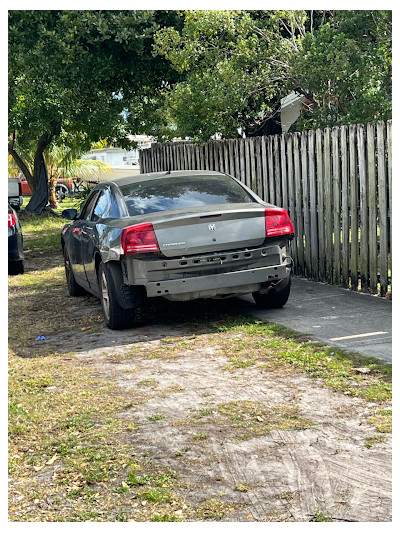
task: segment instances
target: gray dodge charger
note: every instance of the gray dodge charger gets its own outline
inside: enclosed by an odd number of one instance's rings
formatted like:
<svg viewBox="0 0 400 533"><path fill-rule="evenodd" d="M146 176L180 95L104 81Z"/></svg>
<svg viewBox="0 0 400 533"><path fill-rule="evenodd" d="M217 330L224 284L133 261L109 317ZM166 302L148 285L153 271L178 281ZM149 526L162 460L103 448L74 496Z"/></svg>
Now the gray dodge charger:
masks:
<svg viewBox="0 0 400 533"><path fill-rule="evenodd" d="M226 174L205 170L201 171L178 171L143 174L100 183L92 190L79 213L74 209L64 210L63 217L71 221L62 229L61 239L68 288L70 296L77 296L88 291L101 299L106 325L113 330L134 326L137 311L147 298L162 297L171 300L185 301L201 298L225 298L252 292L256 304L262 307L273 308L282 307L287 302L290 292L292 260L290 256L290 243L294 235L293 225L285 210L265 202L237 179Z"/></svg>

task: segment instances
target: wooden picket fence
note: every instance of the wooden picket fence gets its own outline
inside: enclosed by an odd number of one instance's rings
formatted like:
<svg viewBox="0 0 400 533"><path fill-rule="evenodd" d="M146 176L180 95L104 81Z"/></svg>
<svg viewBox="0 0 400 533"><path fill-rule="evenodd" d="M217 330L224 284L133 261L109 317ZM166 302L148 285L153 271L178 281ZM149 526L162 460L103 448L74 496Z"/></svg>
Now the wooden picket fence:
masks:
<svg viewBox="0 0 400 533"><path fill-rule="evenodd" d="M392 120L385 123L381 121L376 124L342 126L313 131L251 138L210 141L202 145L187 143L154 143L151 148L140 152L140 168L143 173L160 171L190 169L204 169L225 172L239 179L266 201L285 208L292 219L296 234L291 248L294 261L294 274L310 279L385 296L391 293L391 214L392 150Z"/></svg>

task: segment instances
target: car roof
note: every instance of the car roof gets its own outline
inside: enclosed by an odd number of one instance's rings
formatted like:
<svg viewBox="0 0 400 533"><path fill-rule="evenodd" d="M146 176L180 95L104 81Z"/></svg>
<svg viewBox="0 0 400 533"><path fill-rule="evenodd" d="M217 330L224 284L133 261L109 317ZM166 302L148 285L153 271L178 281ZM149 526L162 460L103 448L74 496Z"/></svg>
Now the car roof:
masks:
<svg viewBox="0 0 400 533"><path fill-rule="evenodd" d="M180 170L178 171L166 171L149 173L139 174L135 174L114 180L110 180L110 182L102 182L105 183L112 183L120 187L134 183L140 181L150 181L155 180L166 177L183 177L206 176L222 176L227 174L218 171L204 170Z"/></svg>

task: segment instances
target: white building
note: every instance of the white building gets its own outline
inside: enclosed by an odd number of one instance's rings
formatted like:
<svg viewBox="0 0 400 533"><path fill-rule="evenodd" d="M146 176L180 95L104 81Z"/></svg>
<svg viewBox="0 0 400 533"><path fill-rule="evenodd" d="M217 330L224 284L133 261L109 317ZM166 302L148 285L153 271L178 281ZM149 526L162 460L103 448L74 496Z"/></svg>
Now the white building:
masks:
<svg viewBox="0 0 400 533"><path fill-rule="evenodd" d="M142 135L133 135L128 137L130 141L134 141L138 144L137 148L130 150L114 147L109 147L94 149L82 156L82 159L91 159L103 162L109 164L113 169L109 172L102 172L97 175L96 180L103 181L140 173L139 160L139 151L142 149L149 148L154 139L148 136Z"/></svg>

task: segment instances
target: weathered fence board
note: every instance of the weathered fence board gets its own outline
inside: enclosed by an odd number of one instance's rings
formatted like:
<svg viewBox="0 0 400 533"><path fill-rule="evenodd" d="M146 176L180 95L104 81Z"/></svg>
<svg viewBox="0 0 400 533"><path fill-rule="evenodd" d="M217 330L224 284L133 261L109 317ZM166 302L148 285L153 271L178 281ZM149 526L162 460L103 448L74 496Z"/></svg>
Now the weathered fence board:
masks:
<svg viewBox="0 0 400 533"><path fill-rule="evenodd" d="M308 158L309 180L309 185L310 189L309 194L310 218L310 260L311 264L310 266L311 270L310 274L312 279L318 279L318 265L319 261L318 254L318 227L317 204L317 186L315 160L315 131L308 131Z"/></svg>
<svg viewBox="0 0 400 533"><path fill-rule="evenodd" d="M323 147L324 157L324 185L325 217L325 261L326 267L325 274L325 278L328 283L332 283L333 251L333 227L332 204L332 185L331 152L331 131L329 127L324 130L324 143Z"/></svg>
<svg viewBox="0 0 400 533"><path fill-rule="evenodd" d="M341 284L344 288L349 288L349 262L350 252L349 248L350 244L349 236L350 230L349 207L349 198L350 194L349 185L349 175L348 168L349 164L348 141L348 130L346 126L341 128L340 146L341 154L341 167L342 187L341 196L342 206L341 210L342 224L342 261Z"/></svg>
<svg viewBox="0 0 400 533"><path fill-rule="evenodd" d="M141 172L148 172L187 169L218 170L233 175L251 188L266 201L283 207L288 211L295 228L295 238L292 244L292 255L294 262L294 273L311 279L340 285L348 288L386 295L391 288L392 129L392 121L374 124L342 126L307 132L245 139L210 141L202 145L194 145L188 142L153 144L151 148L140 152Z"/></svg>
<svg viewBox="0 0 400 533"><path fill-rule="evenodd" d="M340 179L341 174L340 171L339 146L339 132L337 127L332 129L332 189L333 209L333 282L338 285L340 284L341 270L341 263L340 259L341 249L341 235L340 214L341 216Z"/></svg>
<svg viewBox="0 0 400 533"><path fill-rule="evenodd" d="M388 244L389 239L388 210L388 200L387 179L385 155L385 148L384 144L385 138L385 131L383 122L379 122L377 126L377 141L378 163L378 185L379 217L380 247L379 251L380 261L380 278L381 292L385 293L387 291L388 281L388 253L389 249Z"/></svg>
<svg viewBox="0 0 400 533"><path fill-rule="evenodd" d="M369 260L368 239L368 210L367 187L367 179L365 153L365 142L364 127L361 125L357 125L357 139L358 161L360 185L360 259L361 287L364 291L368 285L368 264Z"/></svg>
<svg viewBox="0 0 400 533"><path fill-rule="evenodd" d="M302 131L301 138L301 166L302 192L302 203L304 235L304 276L311 276L311 250L310 246L311 240L310 212L309 205L309 180L308 176L307 139L307 133Z"/></svg>
<svg viewBox="0 0 400 533"><path fill-rule="evenodd" d="M325 248L325 213L324 196L323 149L323 139L322 132L319 128L316 132L316 155L317 177L317 193L318 203L317 207L318 219L318 237L319 253L318 278L319 282L325 280L326 259Z"/></svg>
<svg viewBox="0 0 400 533"><path fill-rule="evenodd" d="M368 227L369 241L368 246L369 250L377 250L377 226L376 222L377 216L376 177L376 169L375 134L375 129L373 124L368 124L367 129L367 140L368 190L368 205L369 209L368 214ZM378 258L378 254L369 253L369 286L372 292L376 292L378 284L378 273L377 268Z"/></svg>

